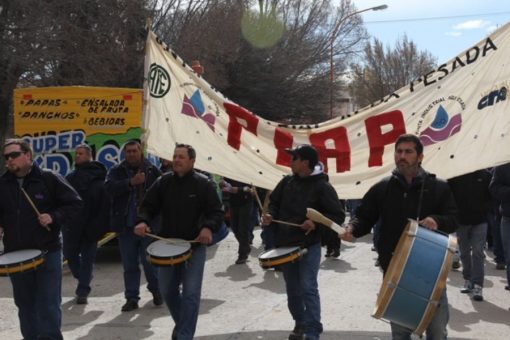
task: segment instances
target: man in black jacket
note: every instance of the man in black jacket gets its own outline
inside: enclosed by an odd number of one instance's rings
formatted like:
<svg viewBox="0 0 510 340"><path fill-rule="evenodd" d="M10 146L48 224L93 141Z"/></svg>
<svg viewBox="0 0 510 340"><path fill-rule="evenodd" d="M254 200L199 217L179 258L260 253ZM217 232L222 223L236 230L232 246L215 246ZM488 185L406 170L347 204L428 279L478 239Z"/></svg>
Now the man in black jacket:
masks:
<svg viewBox="0 0 510 340"><path fill-rule="evenodd" d="M128 312L138 308L139 292L141 274L140 267L141 261L147 280L147 287L153 296L153 303L160 306L163 302L159 290L155 268L146 259L145 252L150 240L140 237L133 233L133 229L136 223L136 218L138 210L147 190L161 174L158 168L153 165L143 157L141 144L135 140L130 140L123 146L125 160L110 169L107 175L105 186L112 200L111 218L110 225L112 230L120 232L118 237L124 273L124 279L126 303L122 306L121 311Z"/></svg>
<svg viewBox="0 0 510 340"><path fill-rule="evenodd" d="M385 178L371 187L364 196L360 205L355 212L355 217L351 222L342 238L348 241L352 241L353 237L360 237L369 233L374 225L379 221L379 236L376 246L381 267L385 275L399 239L407 224L409 219L417 219L422 227L432 230L440 230L446 233L452 233L457 229L458 225L456 218L457 210L453 196L447 183L434 175L425 171L421 166L423 156L423 145L417 136L410 134L404 134L396 139L394 157L396 167L391 176ZM434 316L431 321L426 331L428 339L446 339L447 332L446 328L449 317L446 289L444 289ZM391 322L391 327L393 339L411 339L411 330Z"/></svg>
<svg viewBox="0 0 510 340"><path fill-rule="evenodd" d="M285 177L279 182L270 196L270 201L267 214L262 216L262 225L266 228L275 228L275 247L284 247L295 246L306 248L307 252L296 262L283 264L282 268L285 281L289 310L295 322L295 326L288 339L293 340L304 339L318 340L323 330L317 278L321 257L321 236L320 229L326 226L316 224L306 217L307 208L313 208L340 225L344 222L345 215L343 207L339 200L336 192L329 182L328 177L322 170L322 165L318 161L318 154L315 148L310 145L301 145L293 149L285 150L292 155L291 169L293 174ZM300 228L279 223L272 223L273 219L299 224Z"/></svg>
<svg viewBox="0 0 510 340"><path fill-rule="evenodd" d="M61 229L72 223L82 206L81 199L75 190L60 176L40 169L33 161L33 154L29 144L21 139L10 139L5 142L3 153L6 163L7 171L0 177L0 235L4 234L3 240L6 253L28 249L34 249L42 251L44 255L44 262L33 270L14 274L10 277L13 288L14 301L18 308L21 332L25 339L63 339L61 332L61 305L62 267L61 245L59 237ZM31 201L36 207L31 206Z"/></svg>
<svg viewBox="0 0 510 340"><path fill-rule="evenodd" d="M505 288L506 290L510 290L510 163L497 166L494 170L494 173L490 185L490 192L494 198L501 202L500 211L502 216L501 223L501 237L506 264L507 284Z"/></svg>
<svg viewBox="0 0 510 340"><path fill-rule="evenodd" d="M73 276L78 280L78 285L75 291L77 304L86 304L91 289L90 285L92 278L93 267L97 250L97 242L107 229L109 200L104 189L104 182L107 172L104 165L92 159L92 149L86 144L81 144L75 148L75 170L65 177L83 199L84 206L76 223L63 230L63 252Z"/></svg>
<svg viewBox="0 0 510 340"><path fill-rule="evenodd" d="M178 144L174 150L173 163L173 173L165 174L157 180L147 193L141 207L135 228L135 234L142 236L151 231L150 222L155 216L161 213L162 225L158 235L167 238L177 238L185 240L194 240L191 256L186 262L171 266L158 267L158 272L160 288L175 324L171 339L192 340L195 333L200 303L201 290L206 254L207 245L212 242L212 233L219 230L223 219L223 212L215 183L193 169L196 156L196 152L192 146L184 144Z"/></svg>
<svg viewBox="0 0 510 340"><path fill-rule="evenodd" d="M463 288L460 289L462 293L472 293L475 301L483 301L484 271L484 266L485 258L484 249L487 237L487 222L491 199L489 188L491 177L490 171L483 169L470 173L453 178L448 181L456 202L459 212L458 216L459 228L456 233L458 241L460 256L462 263L462 274L465 281Z"/></svg>

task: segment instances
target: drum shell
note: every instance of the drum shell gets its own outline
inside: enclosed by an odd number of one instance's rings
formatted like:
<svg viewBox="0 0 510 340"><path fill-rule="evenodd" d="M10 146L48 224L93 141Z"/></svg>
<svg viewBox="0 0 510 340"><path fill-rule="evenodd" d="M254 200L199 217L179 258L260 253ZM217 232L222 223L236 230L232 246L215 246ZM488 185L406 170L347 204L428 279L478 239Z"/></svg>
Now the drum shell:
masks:
<svg viewBox="0 0 510 340"><path fill-rule="evenodd" d="M259 255L259 265L264 269L268 269L276 267L276 266L295 261L299 259L302 255L306 253L306 249L302 249L299 247L280 247L282 248L277 248L266 251Z"/></svg>
<svg viewBox="0 0 510 340"><path fill-rule="evenodd" d="M16 257L19 253L20 257L24 252L32 252L35 254L29 258L23 258L21 256L19 261L6 264L0 261L0 276L9 276L29 271L34 270L41 265L44 261L44 252L34 249L25 249L27 250L22 250L6 253L0 256Z"/></svg>
<svg viewBox="0 0 510 340"><path fill-rule="evenodd" d="M410 221L400 239L393 256L381 287L373 317L385 319L410 329L420 337L429 324L436 309L438 301L446 284L446 280L451 264L455 247L455 242L453 238L418 226L417 221Z"/></svg>
<svg viewBox="0 0 510 340"><path fill-rule="evenodd" d="M146 260L154 266L164 267L177 265L183 263L192 256L192 250L190 244L183 240L173 239L172 241L177 242L173 244L162 240L157 241L148 246L146 250ZM170 251L173 255L158 254L158 249L161 250L161 247L176 251Z"/></svg>

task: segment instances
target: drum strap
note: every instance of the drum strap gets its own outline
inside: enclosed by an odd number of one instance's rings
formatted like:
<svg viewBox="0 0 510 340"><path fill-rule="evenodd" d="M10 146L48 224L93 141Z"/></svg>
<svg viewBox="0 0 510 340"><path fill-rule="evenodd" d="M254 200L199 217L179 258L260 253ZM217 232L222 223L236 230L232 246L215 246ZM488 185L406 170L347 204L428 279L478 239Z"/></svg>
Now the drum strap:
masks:
<svg viewBox="0 0 510 340"><path fill-rule="evenodd" d="M417 210L416 221L418 221L420 220L420 216L422 205L424 190L426 180L428 176L424 176L423 179L420 190L419 199Z"/></svg>

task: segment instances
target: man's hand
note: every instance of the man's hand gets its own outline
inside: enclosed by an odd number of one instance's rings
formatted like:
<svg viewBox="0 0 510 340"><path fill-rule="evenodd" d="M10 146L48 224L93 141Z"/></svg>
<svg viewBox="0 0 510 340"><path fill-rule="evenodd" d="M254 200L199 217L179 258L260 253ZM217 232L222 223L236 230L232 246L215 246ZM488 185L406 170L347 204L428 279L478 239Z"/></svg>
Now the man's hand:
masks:
<svg viewBox="0 0 510 340"><path fill-rule="evenodd" d="M143 184L145 181L145 173L139 170L132 178L131 176L130 182L131 186L135 186L141 184Z"/></svg>
<svg viewBox="0 0 510 340"><path fill-rule="evenodd" d="M49 225L53 223L53 220L50 214L47 213L43 213L38 216L38 220L41 225L42 226L48 229Z"/></svg>
<svg viewBox="0 0 510 340"><path fill-rule="evenodd" d="M424 227L431 230L436 230L438 229L438 225L436 221L431 217L427 217L419 221L419 224Z"/></svg>
<svg viewBox="0 0 510 340"><path fill-rule="evenodd" d="M267 214L263 214L261 220L261 224L263 227L268 225L271 224L273 218L271 214L265 213Z"/></svg>
<svg viewBox="0 0 510 340"><path fill-rule="evenodd" d="M312 220L308 219L302 223L301 228L305 231L305 235L307 235L313 230L316 228L315 224Z"/></svg>
<svg viewBox="0 0 510 340"><path fill-rule="evenodd" d="M134 232L136 235L144 237L146 233L151 232L151 230L148 225L144 222L141 222L134 226Z"/></svg>
<svg viewBox="0 0 510 340"><path fill-rule="evenodd" d="M355 239L353 235L353 229L352 225L347 224L345 227L345 233L344 233L339 237L343 240L349 242L354 242Z"/></svg>
<svg viewBox="0 0 510 340"><path fill-rule="evenodd" d="M200 242L202 244L207 245L211 243L212 241L212 232L209 228L205 227L206 228L202 228L196 240Z"/></svg>

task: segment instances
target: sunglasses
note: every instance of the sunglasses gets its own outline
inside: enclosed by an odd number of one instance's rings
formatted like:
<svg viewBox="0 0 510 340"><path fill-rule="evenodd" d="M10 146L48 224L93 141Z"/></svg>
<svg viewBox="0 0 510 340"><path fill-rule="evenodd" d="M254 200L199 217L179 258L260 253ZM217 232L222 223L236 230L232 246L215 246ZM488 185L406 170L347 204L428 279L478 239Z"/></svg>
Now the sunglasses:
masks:
<svg viewBox="0 0 510 340"><path fill-rule="evenodd" d="M10 159L15 159L17 158L21 155L25 153L26 152L20 151L15 151L7 154L4 154L3 156L6 161Z"/></svg>

